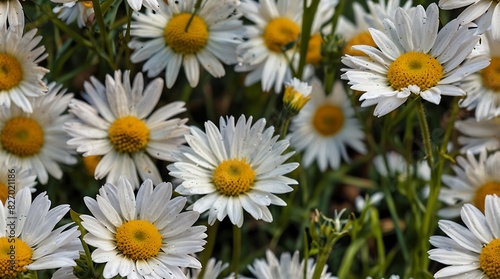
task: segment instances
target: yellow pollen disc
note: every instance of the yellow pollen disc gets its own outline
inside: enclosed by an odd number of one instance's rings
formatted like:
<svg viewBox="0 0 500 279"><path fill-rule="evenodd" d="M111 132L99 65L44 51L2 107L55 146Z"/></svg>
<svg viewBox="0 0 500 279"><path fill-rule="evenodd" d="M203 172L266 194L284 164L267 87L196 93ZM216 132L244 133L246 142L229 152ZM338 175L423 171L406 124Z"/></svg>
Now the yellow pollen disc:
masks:
<svg viewBox="0 0 500 279"><path fill-rule="evenodd" d="M81 1L82 5L83 5L88 8L93 8L93 2L91 1Z"/></svg>
<svg viewBox="0 0 500 279"><path fill-rule="evenodd" d="M480 267L482 271L486 274L489 279L500 279L500 239L494 239L485 246L483 248L480 255Z"/></svg>
<svg viewBox="0 0 500 279"><path fill-rule="evenodd" d="M1 182L0 183L0 199L2 203L5 203L6 199L7 201L8 195L8 189L7 185Z"/></svg>
<svg viewBox="0 0 500 279"><path fill-rule="evenodd" d="M22 67L17 58L9 54L5 53L0 53L0 91L7 90L15 87L22 81L23 77L23 71Z"/></svg>
<svg viewBox="0 0 500 279"><path fill-rule="evenodd" d="M141 120L133 116L125 116L114 121L108 130L111 144L120 152L125 153L132 153L137 152L143 150L146 146L149 140L149 134L150 132L144 121Z"/></svg>
<svg viewBox="0 0 500 279"><path fill-rule="evenodd" d="M293 111L297 112L301 110L304 106L310 99L310 95L306 96L305 96L300 92L296 91L294 87L290 86L285 87L285 92L283 97L283 101L284 105L291 109Z"/></svg>
<svg viewBox="0 0 500 279"><path fill-rule="evenodd" d="M24 117L16 117L8 120L0 133L0 142L3 148L10 153L20 157L29 157L38 154L44 144L44 133L42 128L35 119Z"/></svg>
<svg viewBox="0 0 500 279"><path fill-rule="evenodd" d="M194 15L194 16L190 13L180 13L172 17L164 29L164 36L166 44L175 52L186 55L197 53L206 46L209 36L209 32L207 24L201 17ZM187 28L186 27L192 16L192 20Z"/></svg>
<svg viewBox="0 0 500 279"><path fill-rule="evenodd" d="M341 108L330 104L325 104L317 108L313 117L313 125L317 132L325 136L330 136L335 134L339 132L343 126L345 120L343 112Z"/></svg>
<svg viewBox="0 0 500 279"><path fill-rule="evenodd" d="M308 50L306 56L306 63L309 64L316 65L320 63L322 58L321 52L321 48L323 40L321 36L322 35L318 33L313 35L312 35L309 41L308 46Z"/></svg>
<svg viewBox="0 0 500 279"><path fill-rule="evenodd" d="M500 57L493 57L492 59L491 57L490 65L481 71L482 80L485 87L487 87L498 93L500 92Z"/></svg>
<svg viewBox="0 0 500 279"><path fill-rule="evenodd" d="M416 85L423 91L436 85L440 81L443 76L443 67L436 58L432 57L431 55L419 52L408 52L398 57L390 66L387 74L388 80L392 88L398 91L411 85Z"/></svg>
<svg viewBox="0 0 500 279"><path fill-rule="evenodd" d="M98 155L93 155L91 156L83 157L83 163L87 173L89 176L94 177L95 170L98 164L102 158L102 156Z"/></svg>
<svg viewBox="0 0 500 279"><path fill-rule="evenodd" d="M117 228L115 236L117 249L125 256L133 260L146 260L155 257L160 252L162 245L162 236L154 225L144 220L132 220L123 224Z"/></svg>
<svg viewBox="0 0 500 279"><path fill-rule="evenodd" d="M213 182L218 192L223 195L228 196L238 196L249 191L252 187L254 183L256 173L246 161L245 159L241 160L235 159L230 160L226 160L220 163L213 173Z"/></svg>
<svg viewBox="0 0 500 279"><path fill-rule="evenodd" d="M344 56L346 54L353 56L367 56L364 52L357 50L352 49L352 46L359 45L366 45L370 46L377 47L377 46L371 35L368 31L366 31L358 34L351 39L345 46L343 52Z"/></svg>
<svg viewBox="0 0 500 279"><path fill-rule="evenodd" d="M0 237L0 278L15 278L20 273L28 271L25 267L33 262L32 257L33 253L31 248L24 242L20 239L14 237L10 238L4 237ZM6 234L10 235L9 230Z"/></svg>
<svg viewBox="0 0 500 279"><path fill-rule="evenodd" d="M500 195L500 182L495 181L491 181L484 184L476 190L475 197L474 195L473 201L474 205L483 212L484 212L485 206L485 199L486 195L494 195L492 194Z"/></svg>
<svg viewBox="0 0 500 279"><path fill-rule="evenodd" d="M266 45L269 50L280 53L284 50L291 48L297 41L299 37L300 32L300 28L296 23L289 19L284 17L279 17L270 21L263 32L263 38Z"/></svg>

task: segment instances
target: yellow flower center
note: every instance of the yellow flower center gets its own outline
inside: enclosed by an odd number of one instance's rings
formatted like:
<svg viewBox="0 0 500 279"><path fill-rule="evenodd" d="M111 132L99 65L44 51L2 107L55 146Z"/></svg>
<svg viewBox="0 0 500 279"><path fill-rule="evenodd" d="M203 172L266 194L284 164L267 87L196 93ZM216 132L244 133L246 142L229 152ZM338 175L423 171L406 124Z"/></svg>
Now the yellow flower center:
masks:
<svg viewBox="0 0 500 279"><path fill-rule="evenodd" d="M0 237L0 278L15 278L19 273L28 271L25 267L33 262L32 257L33 253L31 248L24 242L20 239L15 237L10 238L4 237ZM10 228L7 227L7 234L10 235Z"/></svg>
<svg viewBox="0 0 500 279"><path fill-rule="evenodd" d="M125 256L133 260L146 260L157 256L161 249L162 245L162 236L155 226L147 221L143 220L132 220L122 224L122 225L116 229L116 234L115 236L117 249Z"/></svg>
<svg viewBox="0 0 500 279"><path fill-rule="evenodd" d="M217 168L213 171L213 182L218 192L223 195L228 196L238 196L249 191L252 187L254 183L256 173L246 161L245 159L241 160L235 159L230 160L226 160L219 164Z"/></svg>
<svg viewBox="0 0 500 279"><path fill-rule="evenodd" d="M300 92L296 90L293 86L286 86L285 91L283 98L283 101L284 105L296 113L299 112L310 99L310 95L306 96L305 96Z"/></svg>
<svg viewBox="0 0 500 279"><path fill-rule="evenodd" d="M92 177L94 176L95 170L98 164L102 158L102 156L98 155L91 155L93 156L89 156L83 157L83 163L85 168L88 175Z"/></svg>
<svg viewBox="0 0 500 279"><path fill-rule="evenodd" d="M343 50L343 54L345 55L345 54L353 56L367 56L364 52L357 50L352 49L352 46L359 45L366 45L370 46L377 47L377 46L371 35L368 31L366 31L358 34L351 39L345 46Z"/></svg>
<svg viewBox="0 0 500 279"><path fill-rule="evenodd" d="M29 157L38 154L44 144L44 131L37 121L31 118L25 117L16 117L8 120L0 133L0 143L5 150L19 157Z"/></svg>
<svg viewBox="0 0 500 279"><path fill-rule="evenodd" d="M343 112L340 107L328 104L325 104L317 108L313 117L313 125L317 131L321 134L325 136L330 136L335 134L339 132L343 126L345 120Z"/></svg>
<svg viewBox="0 0 500 279"><path fill-rule="evenodd" d="M309 41L308 46L308 50L306 56L306 62L307 64L318 65L321 61L322 57L321 52L321 48L323 40L323 39L319 33L315 33L317 34L312 35Z"/></svg>
<svg viewBox="0 0 500 279"><path fill-rule="evenodd" d="M108 130L111 144L120 152L125 153L132 153L137 152L143 150L146 146L149 140L149 134L150 132L144 121L141 120L133 116L125 116L114 121Z"/></svg>
<svg viewBox="0 0 500 279"><path fill-rule="evenodd" d="M93 2L91 1L81 1L82 5L86 7L87 8L93 8Z"/></svg>
<svg viewBox="0 0 500 279"><path fill-rule="evenodd" d="M194 16L190 13L180 13L172 17L164 29L164 36L166 44L175 52L186 55L197 53L206 46L209 36L209 32L207 24L201 17L194 15ZM189 22L192 17L191 23Z"/></svg>
<svg viewBox="0 0 500 279"><path fill-rule="evenodd" d="M19 62L17 58L9 54L5 53L0 53L0 91L7 90L15 87L22 81L23 77L23 71L22 66Z"/></svg>
<svg viewBox="0 0 500 279"><path fill-rule="evenodd" d="M296 23L289 19L284 17L279 17L270 21L267 25L263 32L263 38L266 45L268 49L274 52L279 52L279 53L292 47L294 43L296 43L299 37L300 31L300 27Z"/></svg>
<svg viewBox="0 0 500 279"><path fill-rule="evenodd" d="M406 88L411 85L417 85L420 89L422 91L434 86L440 81L443 76L443 67L436 58L432 57L431 55L419 52L408 52L398 57L390 66L387 74L388 80L392 88L399 90Z"/></svg>
<svg viewBox="0 0 500 279"><path fill-rule="evenodd" d="M500 195L500 182L495 181L491 181L486 183L477 189L474 197L473 200L474 205L483 212L484 212L485 206L485 199L486 195L494 195L492 194Z"/></svg>
<svg viewBox="0 0 500 279"><path fill-rule="evenodd" d="M8 195L8 189L7 185L2 182L0 182L0 199L2 203L5 203L6 199L7 201Z"/></svg>
<svg viewBox="0 0 500 279"><path fill-rule="evenodd" d="M483 84L487 87L498 93L500 92L500 57L493 57L492 59L491 57L490 65L481 71L482 81L483 79Z"/></svg>
<svg viewBox="0 0 500 279"><path fill-rule="evenodd" d="M494 239L485 246L483 248L480 255L480 267L482 271L486 274L489 279L500 279L500 239Z"/></svg>

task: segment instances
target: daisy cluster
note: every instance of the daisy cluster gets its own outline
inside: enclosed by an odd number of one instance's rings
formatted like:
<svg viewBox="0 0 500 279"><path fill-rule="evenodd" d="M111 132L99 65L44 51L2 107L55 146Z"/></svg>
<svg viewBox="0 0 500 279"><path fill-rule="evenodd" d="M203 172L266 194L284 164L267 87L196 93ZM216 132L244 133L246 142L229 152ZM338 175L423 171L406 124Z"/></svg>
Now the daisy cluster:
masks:
<svg viewBox="0 0 500 279"><path fill-rule="evenodd" d="M492 0L397 1L289 0L0 0L0 278L246 278L269 279L368 278L500 278L500 1Z"/></svg>

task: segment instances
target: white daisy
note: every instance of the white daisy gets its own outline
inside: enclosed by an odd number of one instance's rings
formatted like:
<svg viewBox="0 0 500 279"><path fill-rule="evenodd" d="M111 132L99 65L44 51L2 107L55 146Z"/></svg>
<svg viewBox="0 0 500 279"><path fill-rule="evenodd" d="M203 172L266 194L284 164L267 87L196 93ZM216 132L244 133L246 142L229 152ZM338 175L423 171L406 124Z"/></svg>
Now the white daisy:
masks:
<svg viewBox="0 0 500 279"><path fill-rule="evenodd" d="M487 156L486 150L479 154L479 160L477 160L473 154L469 152L466 157L456 157L457 165L451 166L456 175L448 175L446 174L442 176L442 181L445 187L440 189L439 199L448 206L442 209L438 212L440 216L452 218L458 216L461 206L466 203L471 203L480 210L484 212L484 199L486 195L496 194L500 196L500 151Z"/></svg>
<svg viewBox="0 0 500 279"><path fill-rule="evenodd" d="M256 279L288 279L292 278L296 279L311 279L315 270L316 266L314 262L314 259L310 258L306 261L303 259L299 261L299 251L294 251L293 256L287 252L282 253L279 260L272 251L268 250L266 252L266 259L256 259L253 264L248 266L249 271L254 275ZM324 279L334 279L336 278L326 271L328 267L326 264L319 278ZM306 277L304 278L304 265L306 265Z"/></svg>
<svg viewBox="0 0 500 279"><path fill-rule="evenodd" d="M153 188L153 182L148 179L140 186L136 197L133 191L138 185L132 186L125 177L121 177L117 186L107 182L100 190L95 200L88 197L84 198L85 203L93 216L81 215L82 225L88 232L84 237L85 242L97 248L92 253L92 260L97 263L106 263L103 272L104 278L112 278L118 275L129 278L186 278L180 267L202 268L200 262L191 255L202 250L206 241L205 226L192 226L198 219L200 213L193 211L181 212L186 202L186 197L178 197L171 199L172 187L170 183L161 183Z"/></svg>
<svg viewBox="0 0 500 279"><path fill-rule="evenodd" d="M64 267L59 269L53 273L51 279L78 279L78 278L74 273L74 268L72 267Z"/></svg>
<svg viewBox="0 0 500 279"><path fill-rule="evenodd" d="M265 0L258 2L251 0L242 0L241 7L241 11L246 18L255 25L245 25L245 36L247 40L240 44L237 49L239 64L234 68L238 72L243 72L252 71L245 77L245 85L248 86L261 80L261 86L263 91L270 91L272 88L277 93L281 92L283 82L292 78L290 66L290 61L295 60L294 55L297 55L297 44L301 30L302 11L303 4L302 0Z"/></svg>
<svg viewBox="0 0 500 279"><path fill-rule="evenodd" d="M242 22L238 19L240 15L236 10L240 0L233 0L203 1L196 15L193 15L195 0L170 1L166 4L161 1L159 2L161 7L159 11L148 10L144 13L134 13L131 28L132 41L129 43L129 47L135 50L130 59L134 63L146 61L141 69L151 77L156 76L165 69L165 78L167 87L171 88L175 82L182 64L188 81L191 87L197 86L200 74L200 65L213 76L218 78L225 75L225 70L221 61L227 64L237 63L235 51L236 45L241 42L241 34Z"/></svg>
<svg viewBox="0 0 500 279"><path fill-rule="evenodd" d="M437 5L432 2L425 11L420 5L410 14L400 7L396 12L394 22L388 19L384 21L384 31L368 29L378 48L360 45L352 47L365 53L370 57L345 55L342 62L349 67L341 77L350 81L351 89L366 92L359 98L363 101L362 106L377 105L373 115L380 116L385 115L403 104L410 96L417 95L434 104L440 104L441 95L460 96L465 95L464 91L455 84L466 76L487 66L489 62L487 57L466 60L479 39L474 30L466 28L459 28L458 20L452 20L438 32L439 20L439 13Z"/></svg>
<svg viewBox="0 0 500 279"><path fill-rule="evenodd" d="M30 170L17 168L17 167L2 166L0 169L0 201L4 204L9 196L15 197L15 194L25 187L30 189L30 192L33 193L37 190L35 189L36 181L36 175L33 175Z"/></svg>
<svg viewBox="0 0 500 279"><path fill-rule="evenodd" d="M468 7L458 16L458 21L463 25L467 24L474 21L478 24L478 33L482 33L491 27L492 34L493 38L500 40L500 2L497 0L439 0L439 8L446 10Z"/></svg>
<svg viewBox="0 0 500 279"><path fill-rule="evenodd" d="M81 28L92 22L94 14L93 4L92 1L72 1L58 6L53 8L53 12L57 14L59 18L69 24L76 21L79 27Z"/></svg>
<svg viewBox="0 0 500 279"><path fill-rule="evenodd" d="M49 86L49 92L41 97L27 99L30 108L32 108L32 113L25 112L15 104L9 108L4 107L0 107L0 163L3 161L6 166L17 166L23 169L31 169L42 184L46 184L48 180L48 174L57 179L61 179L63 172L57 163L62 163L70 165L77 162L76 158L71 155L74 151L65 143L69 138L63 128L64 123L71 119L71 115L64 114L73 95L61 89L62 86L52 82Z"/></svg>
<svg viewBox="0 0 500 279"><path fill-rule="evenodd" d="M242 115L236 123L234 117L220 118L220 132L215 124L209 121L205 123L206 133L195 127L191 127L191 135L185 136L189 147L181 147L176 163L169 165L170 175L184 180L181 185L176 188L176 192L185 195L204 195L192 205L192 209L201 213L209 210L208 222L211 226L217 218L221 222L227 215L232 223L241 228L243 221L243 209L249 213L256 219L261 219L267 222L272 222L273 218L267 206L273 204L285 207L285 202L274 194L286 193L294 190L288 184L298 184L295 180L283 176L298 167L298 163L283 163L295 153L291 152L282 155L289 145L288 140L278 140L279 136L273 136L274 127L265 128L266 123L265 119L261 119L252 125L252 116L247 119Z"/></svg>
<svg viewBox="0 0 500 279"><path fill-rule="evenodd" d="M24 14L22 6L19 0L4 0L0 2L0 30L4 30L7 25L18 28L21 31L24 27Z"/></svg>
<svg viewBox="0 0 500 279"><path fill-rule="evenodd" d="M307 82L303 82L296 78L294 78L289 82L285 83L285 91L283 97L283 104L293 113L298 113L310 99L310 95L312 91L312 87Z"/></svg>
<svg viewBox="0 0 500 279"><path fill-rule="evenodd" d="M462 135L458 137L458 143L462 146L459 151L462 153L470 152L477 154L484 149L490 151L492 151L500 149L500 117L495 118L478 122L474 117L473 117L460 121L455 121L455 127Z"/></svg>
<svg viewBox="0 0 500 279"><path fill-rule="evenodd" d="M39 195L32 201L31 194L29 188L25 187L18 192L15 198L10 198L0 209L0 278L14 278L29 270L43 270L64 267L76 266L75 259L79 258L79 251L83 250L79 238L80 232L76 226L70 226L74 223L69 223L58 228L54 228L70 209L67 204L57 206L49 211L51 203L45 192ZM12 263L10 254L15 253L15 261ZM16 249L11 249L14 243Z"/></svg>
<svg viewBox="0 0 500 279"><path fill-rule="evenodd" d="M412 176L415 175L421 179L426 180L430 180L430 169L426 161L421 161L415 165L417 166L409 165L405 158L400 154L393 151L390 151L385 154L385 161L383 155L379 155L375 156L373 160L373 164L378 173L383 176L390 176L397 177L399 181L405 181L408 175Z"/></svg>
<svg viewBox="0 0 500 279"><path fill-rule="evenodd" d="M204 267L205 271L204 275L200 278L199 275L201 270L199 269L193 269L189 270L186 274L187 278L191 279L217 279L222 271L226 269L229 265L228 263L224 263L221 261L217 261L213 258L210 258Z"/></svg>
<svg viewBox="0 0 500 279"><path fill-rule="evenodd" d="M0 28L0 107L10 108L12 102L27 112L31 113L33 109L27 97L38 97L44 94L48 89L46 85L42 80L43 77L48 70L37 65L47 57L44 46L36 47L43 37L35 36L37 31L35 28L23 35L17 28L9 27L7 30L5 26ZM17 2L17 1L0 1L0 5L8 3Z"/></svg>
<svg viewBox="0 0 500 279"><path fill-rule="evenodd" d="M430 259L449 266L443 268L434 274L434 278L498 278L498 272L500 265L498 258L498 251L500 248L500 220L498 219L500 215L500 199L495 195L487 195L485 201L485 209L484 213L470 204L465 204L460 211L461 219L465 223L466 227L448 220L440 220L438 224L441 229L448 237L442 236L431 236L430 243L437 249L431 249L428 253Z"/></svg>
<svg viewBox="0 0 500 279"><path fill-rule="evenodd" d="M297 116L292 119L289 136L291 145L299 152L304 151L302 163L306 167L310 166L315 160L322 171L330 167L334 169L338 168L342 159L346 161L350 161L346 146L348 146L360 153L366 153L366 148L363 142L364 135L359 122L354 115L355 113L347 96L341 82L336 82L331 93L326 96L321 84L316 78L311 82L312 88L311 99L304 107Z"/></svg>
<svg viewBox="0 0 500 279"><path fill-rule="evenodd" d="M468 109L469 110L475 109L475 116L478 121L500 116L500 40L492 40L490 31L482 35L482 41L480 45L476 47L477 51L475 55L483 55L491 58L490 65L479 72L473 74L465 78L460 86L467 92L466 98L460 101L460 106Z"/></svg>
<svg viewBox="0 0 500 279"><path fill-rule="evenodd" d="M70 112L79 118L78 122L67 122L65 128L72 138L67 143L76 147L78 152L82 152L84 156L103 155L95 170L95 179L101 179L107 176L106 182L117 183L120 176L124 176L135 186L139 186L138 173L142 180L149 178L156 184L161 183L161 176L151 157L166 161L174 161L171 152L184 142L183 135L189 132L189 128L185 124L188 119L170 118L185 111L184 102L179 101L173 102L158 109L152 113L161 95L163 88L163 81L160 77L154 80L144 88L144 83L142 73L137 74L132 84L130 80L130 71L125 71L122 78L122 71L116 71L114 78L107 74L105 86L94 78L84 84L88 99L91 105L79 100L73 100L70 105Z"/></svg>

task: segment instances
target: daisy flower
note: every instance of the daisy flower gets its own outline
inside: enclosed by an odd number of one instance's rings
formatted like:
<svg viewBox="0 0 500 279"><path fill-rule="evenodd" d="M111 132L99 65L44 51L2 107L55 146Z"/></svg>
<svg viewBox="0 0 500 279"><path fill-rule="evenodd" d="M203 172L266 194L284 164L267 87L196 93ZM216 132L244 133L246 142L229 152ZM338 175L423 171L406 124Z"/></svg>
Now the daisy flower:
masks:
<svg viewBox="0 0 500 279"><path fill-rule="evenodd" d="M460 211L460 216L466 227L448 220L441 220L437 223L441 229L448 237L444 236L431 236L430 243L437 248L428 251L430 259L449 266L443 268L434 274L434 278L497 278L499 266L498 257L498 251L500 248L500 228L498 219L500 215L500 199L495 195L487 195L485 199L485 209L484 213L471 204L465 204Z"/></svg>
<svg viewBox="0 0 500 279"><path fill-rule="evenodd" d="M45 192L39 195L32 201L31 194L29 188L25 187L18 192L14 198L10 198L0 209L0 278L23 278L21 274L30 270L44 270L63 267L70 267L76 265L75 259L77 259L82 248L79 238L80 232L71 222L54 230L57 224L71 208L67 204L59 205L49 210L51 202ZM15 261L13 264L9 253L15 253Z"/></svg>
<svg viewBox="0 0 500 279"><path fill-rule="evenodd" d="M467 7L458 17L458 21L463 25L467 24L473 21L477 23L478 28L477 32L482 33L491 27L492 34L493 38L500 40L500 2L497 0L439 0L439 6L441 9L448 10Z"/></svg>
<svg viewBox="0 0 500 279"><path fill-rule="evenodd" d="M306 261L304 259L300 261L299 256L299 251L295 251L292 256L289 252L281 253L280 259L277 258L272 251L268 250L266 252L266 259L256 259L253 264L248 266L249 271L254 275L256 279L287 279L292 278L297 279L311 279L315 270L316 266L314 262L314 259L310 258ZM324 279L332 279L337 278L326 272L328 267L326 264L319 278ZM304 266L306 266L306 277L304 278Z"/></svg>
<svg viewBox="0 0 500 279"><path fill-rule="evenodd" d="M144 13L134 13L131 28L132 41L129 43L129 47L135 50L130 58L133 63L145 62L141 70L148 73L148 77L153 77L165 70L166 87L170 88L174 85L182 64L187 80L192 88L198 85L200 73L200 65L213 76L217 78L224 76L225 70L221 61L226 64L233 64L237 62L235 51L236 45L241 42L241 34L242 22L238 19L241 15L235 10L240 1L234 0L202 1L200 9L193 15L196 1L191 0L187 1L169 1L167 5L160 0L161 9L157 11L148 10Z"/></svg>
<svg viewBox="0 0 500 279"><path fill-rule="evenodd" d="M336 82L331 93L326 96L321 84L316 78L311 82L312 88L311 99L304 107L297 116L292 119L289 136L291 145L299 152L304 151L302 163L306 167L310 166L315 160L322 171L324 171L329 167L334 169L338 168L342 159L346 161L350 160L346 147L348 146L360 153L366 153L366 148L363 142L364 134L358 121L354 115L354 111L343 87L341 82Z"/></svg>
<svg viewBox="0 0 500 279"><path fill-rule="evenodd" d="M442 187L438 198L448 206L440 210L439 215L445 217L453 218L458 216L461 206L466 203L471 203L480 210L484 212L485 207L484 202L485 195L495 194L500 195L500 151L487 156L486 150L479 154L479 160L477 160L473 154L469 152L465 157L460 156L456 158L457 165L451 166L456 175L448 175L446 174L442 176L442 181L445 187Z"/></svg>
<svg viewBox="0 0 500 279"><path fill-rule="evenodd" d="M310 95L312 90L312 86L310 86L307 82L303 82L296 78L294 78L289 82L285 83L285 90L283 98L283 104L293 113L298 113L310 99Z"/></svg>
<svg viewBox="0 0 500 279"><path fill-rule="evenodd" d="M475 154L479 153L484 149L488 151L492 151L500 149L500 116L492 119L479 121L472 117L464 120L455 122L455 127L462 135L458 137L458 143L462 146L460 150L461 153L471 152Z"/></svg>
<svg viewBox="0 0 500 279"><path fill-rule="evenodd" d="M302 0L266 0L258 2L251 0L242 0L241 9L242 14L254 25L249 25L245 26L245 37L247 40L240 44L236 50L238 57L240 63L234 68L238 72L250 72L245 79L245 87L260 81L263 92L273 89L277 93L281 92L283 82L292 78L290 66L290 61L295 60L294 56L298 53L296 48L301 30L302 11L303 4Z"/></svg>
<svg viewBox="0 0 500 279"><path fill-rule="evenodd" d="M67 143L76 147L78 152L82 152L83 156L102 155L94 174L96 179L101 179L107 176L107 182L117 183L120 176L124 176L134 185L139 186L138 174L143 181L150 177L156 185L161 182L161 176L151 157L166 161L173 161L172 151L177 149L184 141L183 135L189 132L189 128L185 124L188 119L170 118L185 111L184 102L179 101L168 104L151 113L160 98L163 88L163 81L160 77L154 80L144 88L144 83L142 73L137 74L132 84L130 80L130 71L125 71L122 78L122 71L115 71L114 78L107 74L105 85L101 84L97 79L91 77L91 82L86 82L84 86L90 105L80 100L73 100L70 104L70 111L80 120L66 123L65 128L72 138Z"/></svg>
<svg viewBox="0 0 500 279"><path fill-rule="evenodd" d="M0 70L0 107L10 108L12 102L18 106L24 111L29 113L34 112L28 97L38 97L44 94L48 89L42 78L48 70L37 65L47 57L44 46L36 47L42 38L41 36L36 36L37 29L33 29L23 35L20 30L10 27L7 30L5 26L0 28ZM18 1L0 1L0 5L8 5L13 2L19 2ZM0 8L0 15L2 13Z"/></svg>
<svg viewBox="0 0 500 279"><path fill-rule="evenodd" d="M415 167L409 164L403 156L393 151L390 151L385 154L385 161L383 155L379 155L375 156L373 160L373 164L378 173L383 176L396 176L400 181L404 181L407 179L407 175L413 176L415 174L419 178L425 180L430 180L430 169L426 161L422 161L417 163Z"/></svg>
<svg viewBox="0 0 500 279"><path fill-rule="evenodd" d="M477 121L494 118L500 116L500 40L493 40L490 32L487 32L481 36L482 43L477 47L477 51L476 55L484 55L490 58L490 65L479 72L473 74L464 79L461 85L462 89L467 92L466 98L460 101L460 106L468 109L469 110L475 109L475 116Z"/></svg>
<svg viewBox="0 0 500 279"><path fill-rule="evenodd" d="M48 174L57 179L61 178L63 173L58 163L63 163L69 165L75 164L78 160L71 155L74 151L65 143L69 138L67 134L63 129L64 123L71 119L71 115L64 114L73 95L61 89L62 86L52 82L49 86L49 92L41 97L33 98L28 99L29 108L32 108L32 113L24 112L22 108L14 105L9 108L4 107L0 107L0 163L9 166L15 166L25 169L31 169L38 179L40 183L46 184L48 180Z"/></svg>
<svg viewBox="0 0 500 279"><path fill-rule="evenodd" d="M4 30L8 23L10 26L18 28L21 30L24 28L24 14L22 6L19 0L4 0L0 2L0 30Z"/></svg>
<svg viewBox="0 0 500 279"><path fill-rule="evenodd" d="M198 219L200 213L193 211L181 212L186 202L186 197L178 197L171 199L172 193L172 184L163 182L153 188L153 182L148 179L140 186L136 197L133 191L138 185L132 186L125 177L120 177L117 186L108 182L100 189L96 199L85 197L84 201L93 216L81 215L82 225L88 232L84 237L84 241L90 245L96 247L91 256L93 261L97 263L106 263L103 272L104 278L112 278L118 275L129 278L186 278L180 267L201 268L200 262L191 255L202 250L206 241L205 226L192 226Z"/></svg>
<svg viewBox="0 0 500 279"><path fill-rule="evenodd" d="M170 171L170 175L183 180L182 184L176 188L176 192L185 195L204 195L192 205L192 209L201 213L209 211L208 221L211 226L217 218L221 222L227 215L232 223L241 228L243 221L243 209L249 213L256 219L261 219L267 222L272 222L273 218L271 213L267 207L272 204L283 206L287 204L274 194L290 193L293 189L288 184L298 184L295 180L283 176L298 167L298 163L283 163L295 153L291 152L282 155L289 145L288 140L278 140L279 136L274 136L274 127L265 128L266 123L265 119L260 119L252 125L252 117L247 118L243 115L235 122L235 117L220 118L220 130L210 120L205 123L206 133L195 127L191 127L191 134L186 136L188 147L182 146L175 162L167 167Z"/></svg>
<svg viewBox="0 0 500 279"><path fill-rule="evenodd" d="M14 168L6 166L0 167L0 200L3 204L8 198L10 196L14 197L17 192L24 188L29 188L31 193L34 193L36 190L34 186L36 185L36 175L32 175L30 171L26 169Z"/></svg>
<svg viewBox="0 0 500 279"><path fill-rule="evenodd" d="M466 94L456 83L468 75L485 67L489 64L488 57L465 60L479 40L479 36L474 34L475 31L467 28L459 28L458 20L452 20L438 32L439 20L439 13L437 5L432 2L426 10L420 5L410 14L401 8L397 9L394 20L386 19L384 23L385 27L383 32L370 27L369 31L378 48L360 45L352 47L366 53L369 57L346 55L341 61L350 68L345 69L342 78L350 81L351 89L365 92L360 98L363 107L377 104L373 115L382 116L392 111L401 105L412 95L417 95L434 104L440 104L441 95L461 96Z"/></svg>
<svg viewBox="0 0 500 279"><path fill-rule="evenodd" d="M64 21L68 24L70 24L75 21L77 22L79 28L81 28L92 22L94 14L93 4L92 1L70 1L72 2L65 3L54 8L53 11L54 13L58 14L58 18Z"/></svg>
<svg viewBox="0 0 500 279"><path fill-rule="evenodd" d="M194 269L187 271L186 276L189 279L214 279L219 278L220 273L228 267L229 265L228 263L224 263L224 265L222 261L217 261L213 258L210 258L207 263L206 263L204 276L200 278L199 275L201 270L199 269Z"/></svg>

